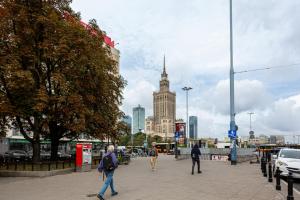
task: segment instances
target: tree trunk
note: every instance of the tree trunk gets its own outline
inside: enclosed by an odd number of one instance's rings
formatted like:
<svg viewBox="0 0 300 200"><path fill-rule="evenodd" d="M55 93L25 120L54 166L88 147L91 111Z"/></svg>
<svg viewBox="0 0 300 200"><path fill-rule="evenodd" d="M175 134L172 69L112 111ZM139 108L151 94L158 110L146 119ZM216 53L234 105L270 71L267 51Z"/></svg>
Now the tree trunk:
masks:
<svg viewBox="0 0 300 200"><path fill-rule="evenodd" d="M58 153L59 139L55 137L51 138L51 161L55 161L58 160Z"/></svg>
<svg viewBox="0 0 300 200"><path fill-rule="evenodd" d="M30 144L32 144L33 152L32 162L35 163L39 162L40 160L40 141L34 141Z"/></svg>

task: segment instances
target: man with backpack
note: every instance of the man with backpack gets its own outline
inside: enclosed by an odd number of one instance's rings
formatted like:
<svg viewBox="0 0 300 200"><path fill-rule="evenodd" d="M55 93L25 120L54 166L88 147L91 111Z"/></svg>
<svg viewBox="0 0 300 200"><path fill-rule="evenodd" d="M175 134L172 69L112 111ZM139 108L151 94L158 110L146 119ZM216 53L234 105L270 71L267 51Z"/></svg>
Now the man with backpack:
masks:
<svg viewBox="0 0 300 200"><path fill-rule="evenodd" d="M197 163L198 171L198 173L201 173L200 168L200 160L201 150L200 152L199 148L197 144L195 144L191 151L192 165L192 176L194 173L194 168L196 163Z"/></svg>
<svg viewBox="0 0 300 200"><path fill-rule="evenodd" d="M156 170L155 169L158 155L157 147L156 149L155 144L153 141L152 146L152 147L150 151L149 152L150 159L150 163L152 171Z"/></svg>
<svg viewBox="0 0 300 200"><path fill-rule="evenodd" d="M118 194L118 192L116 192L114 188L113 177L114 171L117 167L118 165L116 156L114 152L114 147L115 146L111 145L107 148L107 153L105 154L98 167L98 171L104 173L106 177L106 179L98 195L97 196L100 200L104 200L104 194L109 185L110 186L112 194L112 196L114 196Z"/></svg>

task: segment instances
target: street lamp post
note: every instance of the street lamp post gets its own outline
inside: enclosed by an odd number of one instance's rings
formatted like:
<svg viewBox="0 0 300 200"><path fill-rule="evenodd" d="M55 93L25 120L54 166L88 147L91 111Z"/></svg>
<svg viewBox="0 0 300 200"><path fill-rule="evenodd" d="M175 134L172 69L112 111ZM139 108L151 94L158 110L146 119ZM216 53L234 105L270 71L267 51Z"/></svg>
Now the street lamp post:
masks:
<svg viewBox="0 0 300 200"><path fill-rule="evenodd" d="M183 87L185 88L181 88L185 91L186 91L186 132L187 130L186 134L187 142L188 148L189 146L189 136L190 138L189 133L189 125L188 110L188 91L192 89L191 87Z"/></svg>
<svg viewBox="0 0 300 200"><path fill-rule="evenodd" d="M235 132L236 130L235 115L234 96L234 78L233 59L233 43L232 24L232 0L230 0L230 130ZM234 139L233 137L231 140L232 145L231 154L231 163L232 165L236 165L237 161L236 142L236 137L237 137L236 135Z"/></svg>
<svg viewBox="0 0 300 200"><path fill-rule="evenodd" d="M131 154L133 154L133 131L134 133L133 128L134 125L133 124L133 119L132 117L131 130L131 143L132 149L131 150Z"/></svg>
<svg viewBox="0 0 300 200"><path fill-rule="evenodd" d="M252 120L251 116L255 113L252 112L247 113L249 114L250 118L250 133L252 130L252 121L251 118Z"/></svg>

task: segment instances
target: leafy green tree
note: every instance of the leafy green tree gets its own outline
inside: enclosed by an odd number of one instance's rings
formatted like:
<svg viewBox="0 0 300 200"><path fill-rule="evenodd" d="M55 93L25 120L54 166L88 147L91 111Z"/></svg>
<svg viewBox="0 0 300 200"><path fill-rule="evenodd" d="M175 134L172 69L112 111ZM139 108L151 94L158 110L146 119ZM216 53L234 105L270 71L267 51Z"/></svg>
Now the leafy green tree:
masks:
<svg viewBox="0 0 300 200"><path fill-rule="evenodd" d="M131 139L131 135L124 135L120 137L118 143L118 145L122 146L126 146L130 145Z"/></svg>
<svg viewBox="0 0 300 200"><path fill-rule="evenodd" d="M87 30L80 23L79 15L74 13L69 6L70 1L66 0L50 1L28 0L2 0L0 4L0 125L2 131L13 126L17 127L21 133L33 145L33 161L39 161L40 144L41 138L49 138L51 142L51 159L56 161L59 142L60 138L77 138L79 134L85 133L93 137L102 139L106 137L117 138L122 126L118 121L122 114L119 109L122 99L122 91L125 85L123 78L118 75L116 63L113 59L109 48L103 44L103 34L93 19L90 24L91 28Z"/></svg>

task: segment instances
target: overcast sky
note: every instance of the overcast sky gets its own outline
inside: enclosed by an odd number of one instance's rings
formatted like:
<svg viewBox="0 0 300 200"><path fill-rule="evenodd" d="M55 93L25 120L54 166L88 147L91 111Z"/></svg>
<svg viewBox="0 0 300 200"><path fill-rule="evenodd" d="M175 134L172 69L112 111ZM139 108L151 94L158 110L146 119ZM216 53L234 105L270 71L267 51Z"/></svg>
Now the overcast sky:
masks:
<svg viewBox="0 0 300 200"><path fill-rule="evenodd" d="M75 11L80 12L83 20L96 19L101 29L105 31L119 45L115 46L121 51L120 71L122 76L129 82L124 92L124 100L122 108L125 113L132 115L132 108L140 104L146 108L146 116L152 115L153 91L158 90L163 61L163 55L166 54L166 65L169 76L171 90L176 92L177 102L177 118L185 118L185 93L180 89L184 86L190 86L194 88L190 92L189 114L198 116L198 136L203 137L217 137L221 139L225 137L229 128L229 0L191 0L187 1L173 0L73 0L72 7ZM300 135L300 25L300 0L233 0L234 67L236 72L245 70L268 67L277 67L275 69L237 74L235 83L236 121L239 127L238 135L245 136L249 134L249 117L248 112L254 112L253 118L253 128L256 135L267 134Z"/></svg>

